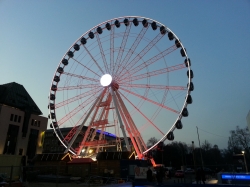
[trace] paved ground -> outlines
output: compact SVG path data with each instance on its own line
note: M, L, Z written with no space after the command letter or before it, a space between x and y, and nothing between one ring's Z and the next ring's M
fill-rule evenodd
M82 183L73 183L75 182L69 183L57 183L59 184L53 183L45 183L39 182L41 183L27 183L26 187L86 187L96 187L100 186L107 187L132 187L132 183L128 182L128 183L117 184L101 185L95 184L97 185ZM196 182L188 181L188 179L185 180L185 181L182 179L171 178L173 179L164 180L163 185L178 184L178 183L183 184L183 183L190 184L196 184ZM213 179L210 179L205 182L207 184L217 184L217 180ZM154 182L150 185L145 185L145 187L149 187L157 185L157 184L158 183Z

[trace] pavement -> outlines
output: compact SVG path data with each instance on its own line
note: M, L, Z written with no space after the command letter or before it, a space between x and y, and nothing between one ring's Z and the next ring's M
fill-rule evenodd
M171 184L174 185L178 185L178 183L182 184L186 182L186 184L196 184L196 181L194 181L191 183L188 182L190 181L178 180L176 178L172 178L172 179L165 180L161 186L170 186ZM105 185L105 187L133 187L133 184L131 182L127 182L129 183L115 184ZM139 183L134 186L135 187L153 187L158 186L157 183L153 182L152 184L141 184ZM205 184L217 184L218 180L214 179L209 179L205 181Z
M133 186L132 182L129 182L117 184L97 185L99 184L92 185L94 184L80 183L60 183L56 184L56 183L43 182L39 182L37 183L26 183L25 187L70 187L68 186L73 187L96 187L100 186L105 187L133 187ZM178 185L179 183L182 187L183 186L182 184L197 184L195 183L197 182L186 179L185 178L185 182L184 179L172 178L173 179L168 179L163 181L162 187L167 186L169 187L174 186L180 186ZM141 182L135 183L134 187L157 187L157 183L155 182L150 183L141 181L143 182ZM205 181L206 184L217 184L217 180L215 179L210 179Z

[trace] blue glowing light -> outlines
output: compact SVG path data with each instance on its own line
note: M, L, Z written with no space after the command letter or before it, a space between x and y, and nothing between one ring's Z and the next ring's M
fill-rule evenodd
M101 132L105 135L116 138L116 135L103 131L99 130L95 131L100 134Z
M245 174L222 174L221 177L223 179L238 180L250 180L250 175L248 174L249 175Z

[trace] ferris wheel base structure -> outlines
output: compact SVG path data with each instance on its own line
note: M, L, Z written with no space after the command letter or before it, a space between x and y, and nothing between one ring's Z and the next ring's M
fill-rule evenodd
M65 146L65 153L69 152L77 157L86 157L90 154L114 150L118 152L131 151L141 160L150 158L148 153L165 140L174 141L174 131L183 128L183 117L189 117L188 107L193 101L190 93L195 89L192 81L194 74L191 68L191 61L187 54L187 50L174 32L160 22L149 18L137 16L125 16L108 20L95 26L86 32L75 41L62 58L54 74L50 88L48 108L51 121L50 127L54 129L54 134L58 139L58 144ZM110 147L106 131L114 134L114 148ZM159 140L148 147L147 142L152 136ZM62 127L70 127L71 131L66 134L61 131Z

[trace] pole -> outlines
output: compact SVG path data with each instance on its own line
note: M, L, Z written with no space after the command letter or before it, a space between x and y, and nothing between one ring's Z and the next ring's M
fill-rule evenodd
M245 152L244 151L242 152L244 157L244 161L246 172L247 174L248 172L248 170L245 157Z
M163 164L163 150L161 150L162 154L162 166ZM164 167L165 167L165 166L164 165Z
M204 167L202 155L201 149L199 136L198 127L196 125L198 138L199 143L200 153L202 165L202 169Z
M195 160L194 147L194 141L192 141L192 145L193 153L193 157L194 169L196 173L196 164Z

